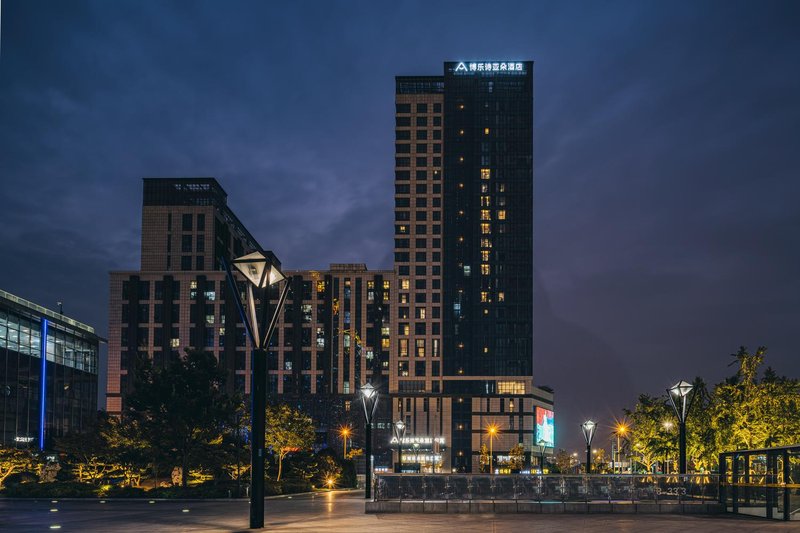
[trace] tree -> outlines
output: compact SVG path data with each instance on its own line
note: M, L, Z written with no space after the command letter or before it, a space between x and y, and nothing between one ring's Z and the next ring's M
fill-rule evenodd
M312 447L315 439L313 421L308 415L285 404L267 406L266 416L265 444L272 449L278 460L278 468L277 481L281 479L283 461L288 454L295 451L305 450Z
M677 439L674 428L678 427L674 420L675 416L668 404L665 396L655 397L643 394L639 399L633 411L625 410L626 417L631 421L630 440L630 450L644 466L647 471L651 471L656 462L677 454Z
M479 463L481 472L485 472L489 469L490 463L489 450L485 443L482 443L480 449Z
M71 433L57 439L55 443L55 449L67 456L67 461L72 467L79 482L90 483L99 485L102 479L116 472L117 468L109 459L109 445L101 430L109 423L107 416L103 413L98 413L98 418L87 430L81 433Z
M509 450L509 468L513 471L518 471L522 469L524 465L524 460L525 450L524 446L520 443L518 443Z
M563 474L568 473L571 469L573 465L573 458L567 451L563 449L559 449L556 453L554 457L554 462L559 472Z
M224 391L224 375L214 355L203 351L186 350L185 355L169 362L165 367L156 368L147 360L138 369L134 392L129 397L130 410L122 417L124 421L138 426L146 440L146 447L150 450L163 452L166 459L178 464L181 469L181 487L187 487L190 467L199 465L201 458L207 458L211 448L219 447L224 427L234 409L232 400Z
M36 461L32 454L27 450L23 450L5 447L0 447L0 488L2 488L6 479L12 474L30 470L34 468Z

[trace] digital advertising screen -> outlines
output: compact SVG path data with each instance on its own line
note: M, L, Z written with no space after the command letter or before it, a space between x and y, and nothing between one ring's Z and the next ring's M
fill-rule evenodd
M554 447L555 443L554 413L553 411L537 407L536 410L536 414L535 435L534 444L538 444L541 440L545 442L547 447Z

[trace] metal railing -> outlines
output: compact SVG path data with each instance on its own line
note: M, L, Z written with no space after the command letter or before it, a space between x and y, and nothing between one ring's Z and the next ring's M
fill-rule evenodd
M552 475L522 474L502 475L480 474L376 474L374 497L375 501L488 501L587 502L694 503L713 502L718 500L719 476L709 474L669 475Z

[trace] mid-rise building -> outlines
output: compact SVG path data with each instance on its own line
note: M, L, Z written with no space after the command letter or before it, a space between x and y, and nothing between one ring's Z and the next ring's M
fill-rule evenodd
M98 358L100 339L92 327L42 306L0 290L0 442L3 446L51 448L55 438L74 432L81 432L97 419Z
M228 393L250 394L250 362L251 345L233 298L226 297L230 290L220 256L229 260L262 248L227 205L227 195L214 178L147 178L143 184L141 269L110 273L109 358L106 409L116 415L124 409L126 396L135 386L136 359L148 359L160 366L188 348L212 352L225 370ZM343 425L361 425L360 406L351 406L359 386L368 381L380 386L384 395L388 394L389 324L394 275L392 271L369 271L364 264L332 264L328 270L283 271L291 287L268 350L268 399L288 402L307 411L315 419L322 444ZM388 423L380 422L375 435L388 431ZM238 279L240 292L244 294L245 279ZM277 288L273 288L272 303L277 303ZM380 409L388 412L388 402L383 401ZM388 444L376 452L384 454Z

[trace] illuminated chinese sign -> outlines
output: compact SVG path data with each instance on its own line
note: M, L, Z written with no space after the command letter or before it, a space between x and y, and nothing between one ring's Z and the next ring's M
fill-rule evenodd
M524 66L522 62L459 62L453 72L462 74L480 72L524 72Z
M535 437L534 444L538 445L539 441L544 441L546 447L554 447L555 442L554 441L554 415L553 411L537 407L536 412Z

